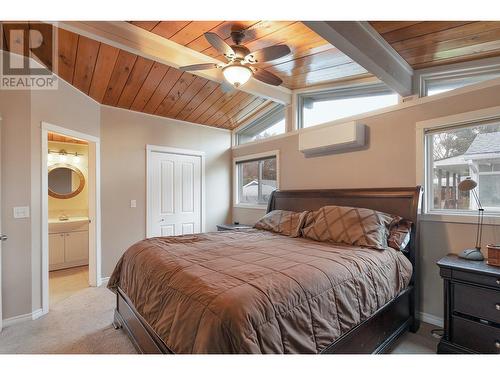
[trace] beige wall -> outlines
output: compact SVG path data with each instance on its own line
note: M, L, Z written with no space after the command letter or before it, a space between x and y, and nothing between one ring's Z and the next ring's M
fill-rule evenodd
M2 279L3 319L32 312L41 308L41 188L41 121L47 122L94 135L99 135L99 108L96 102L76 90L64 81L60 81L58 90L22 91L0 90L0 114L2 118L2 170L2 231L8 234L9 240L3 244L2 255ZM13 219L12 209L16 206L30 206L30 218L20 219Z
M1 170L2 176L1 197L2 233L7 234L10 239L2 244L2 277L3 319L26 313L31 312L32 291L31 258L31 218L19 219L13 219L13 206L30 206L30 114L29 110L31 98L29 92L17 91L0 91L0 113L2 120L1 153Z
M414 186L416 182L416 133L415 122L487 107L500 105L499 86L486 89L456 96L366 118L364 122L369 128L369 146L365 150L326 156L306 158L298 150L298 137L295 135L240 148L233 151L233 157L273 150L280 149L280 189L381 187L402 186ZM423 312L437 316L442 316L442 288L435 262L448 252L457 252L471 245L474 239L474 225L451 223L426 223L422 225L421 255L422 259L422 284ZM259 216L264 215L264 210L233 208L233 220L252 225ZM498 239L500 231L499 227L489 227L485 232L484 243Z
M231 178L230 173L231 153L230 148L231 136L229 132L175 121L109 107L102 107L101 118L101 143L102 229L102 277L110 275L119 257L130 245L144 238L146 234L146 145L148 144L202 151L206 153L205 177L206 187L206 230L211 231L216 229L216 224L228 222L230 211L230 190ZM131 199L137 200L137 208L130 208Z

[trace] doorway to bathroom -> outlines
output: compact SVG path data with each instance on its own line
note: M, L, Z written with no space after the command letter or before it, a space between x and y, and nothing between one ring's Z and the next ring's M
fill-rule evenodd
M88 142L86 141L52 132L48 132L48 153L47 158L48 178L49 264L49 305L54 305L89 286L88 279L89 249L88 175L89 173Z
M76 298L90 286L100 286L100 245L99 162L99 139L94 137L50 124L42 123L42 309L44 314L57 306L72 297Z

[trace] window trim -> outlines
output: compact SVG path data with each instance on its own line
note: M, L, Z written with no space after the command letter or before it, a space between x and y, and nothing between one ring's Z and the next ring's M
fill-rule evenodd
M327 101L327 100L348 98L361 97L366 97L375 96L379 94L398 94L392 90L382 82L368 84L338 87L331 89L305 92L297 94L297 129L306 129L321 125L319 124L308 127L304 127L304 104L305 100ZM373 111L364 112L341 118L330 120L333 121L339 121L372 112Z
M271 150L273 151L261 152L263 153L252 154L236 157L233 158L233 207L236 208L263 209L267 209L267 204L254 204L238 203L239 191L239 180L238 163L248 161L264 159L272 157L276 157L276 189L280 189L280 163L279 150Z
M468 223L475 223L477 220L477 212L473 210L469 211L458 210L454 211L432 209L431 195L426 193L429 189L431 179L430 177L431 171L427 162L430 155L430 149L427 145L426 138L426 133L442 129L453 128L488 121L500 121L500 106L495 106L478 110L422 121L416 123L416 182L423 187L424 193L424 198L421 202L422 219L429 221L463 222ZM484 221L493 225L500 223L500 211L490 212L485 211L485 218L492 218ZM456 220L451 220L454 216Z
M240 134L245 131L252 128L262 126L262 123L266 121L272 121L276 118L281 118L281 114L283 115L283 119L286 121L286 110L285 106L277 105L277 106L266 112L260 116L251 121L247 124L241 128L237 129L235 133L235 146L242 145L252 143L258 141L258 140L251 141L243 143L241 143L240 138ZM278 136L286 133L286 123L285 124L285 129L284 133L275 135ZM261 139L266 139L265 137ZM273 124L271 127L275 125Z
M420 73L418 82L419 86L419 98L428 97L427 92L429 83L442 80L468 78L480 76L488 74L499 74L499 77L493 78L495 79L500 77L500 63L482 66L452 69L451 70L437 71L425 73ZM488 79L482 81L473 83L472 85L492 80ZM459 88L467 87L471 85L467 85Z

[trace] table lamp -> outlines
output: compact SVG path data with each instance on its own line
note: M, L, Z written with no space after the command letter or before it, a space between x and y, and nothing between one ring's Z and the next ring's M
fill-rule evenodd
M459 254L459 257L470 260L482 261L484 257L481 252L481 248L482 230L483 222L484 210L480 202L478 195L476 191L477 184L474 180L469 177L459 183L458 188L461 191L466 192L470 191L476 202L478 207L478 216L475 249L467 249L463 250L463 252Z

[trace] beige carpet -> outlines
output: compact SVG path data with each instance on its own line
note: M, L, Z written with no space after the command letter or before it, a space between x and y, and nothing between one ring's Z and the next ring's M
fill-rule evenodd
M49 314L37 320L6 327L0 335L0 353L35 353L92 354L100 353L107 354L128 354L136 352L123 330L115 330L111 325L115 300L115 296L103 286L98 288L86 288L61 301L54 304ZM410 354L415 353L435 353L437 341L430 334L431 326L424 323L418 334L406 333L393 348L392 353Z
M40 319L4 328L0 336L0 353L47 353L84 354L107 353L112 354L136 352L123 330L116 330L111 326L115 301L115 295L104 287L97 288L86 288L59 302L54 303L49 313Z

